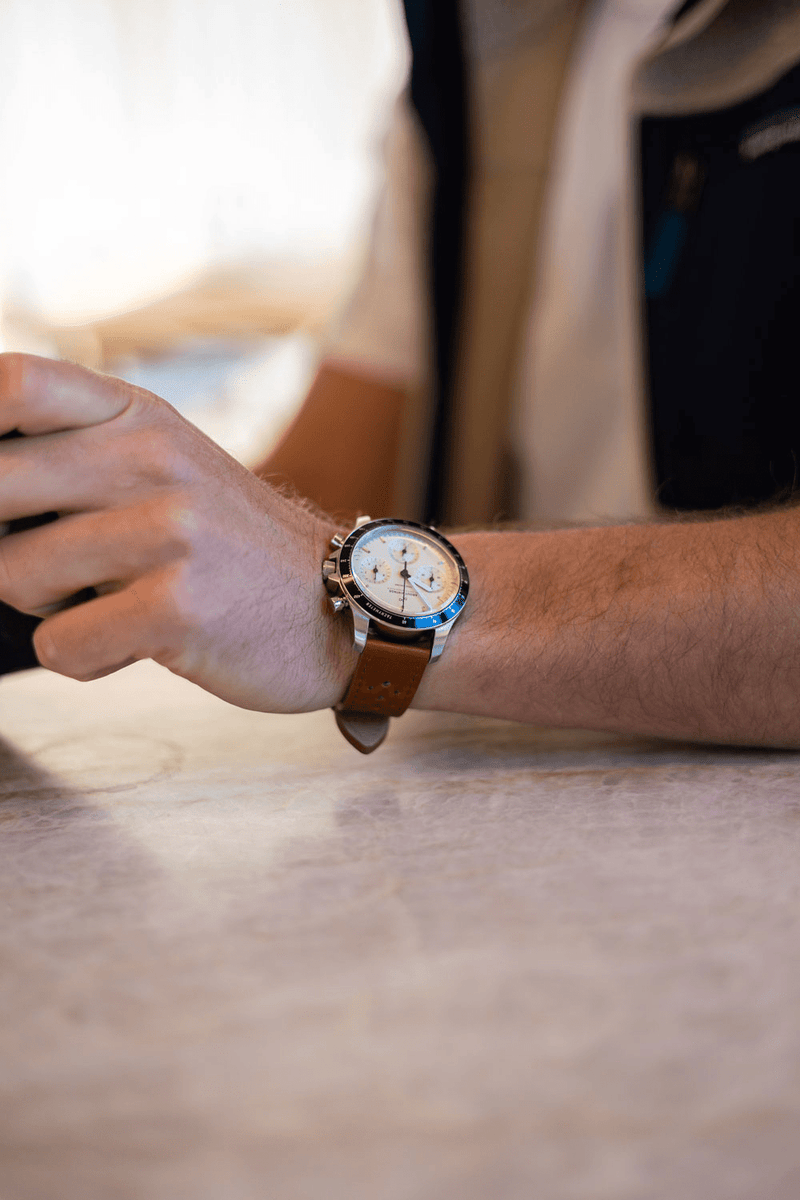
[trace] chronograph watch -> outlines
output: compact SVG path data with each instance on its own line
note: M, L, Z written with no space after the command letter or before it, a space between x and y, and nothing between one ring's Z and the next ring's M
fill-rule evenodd
M450 631L465 605L469 586L466 566L456 548L434 528L410 520L362 518L346 537L334 536L329 555L323 563L323 577L334 613L350 609L359 659L355 674L343 699L334 708L337 724L348 741L363 753L370 753L385 739L391 717L401 715L411 702L428 664L439 659Z

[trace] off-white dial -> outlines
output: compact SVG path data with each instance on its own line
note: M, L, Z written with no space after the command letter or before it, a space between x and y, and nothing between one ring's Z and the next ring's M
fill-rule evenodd
M374 584L383 583L388 579L392 571L392 567L390 563L374 554L365 554L359 558L358 569L360 575Z
M443 565L435 564L425 565L417 568L412 576L412 581L415 586L421 588L428 593L434 594L439 592L446 582L446 572Z
M351 559L353 576L365 594L384 609L404 616L417 617L439 612L451 603L459 592L460 576L458 564L446 548L422 531L413 530L406 535L384 527L384 531L368 531L354 547Z
M399 538L395 537L390 540L390 551L394 559L400 563L409 564L416 561L419 554L419 548L411 538Z

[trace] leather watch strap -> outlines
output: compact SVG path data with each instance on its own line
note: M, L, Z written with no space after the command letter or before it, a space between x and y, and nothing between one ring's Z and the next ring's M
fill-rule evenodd
M363 753L369 753L378 747L386 736L390 717L402 715L408 707L418 687L431 656L432 638L423 644L390 642L371 637L360 655L356 671L346 694L335 710L337 725L349 742Z

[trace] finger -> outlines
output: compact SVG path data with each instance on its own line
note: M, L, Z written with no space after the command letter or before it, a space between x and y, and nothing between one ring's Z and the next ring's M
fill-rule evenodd
M37 515L47 511L74 512L127 504L158 489L186 480L197 470L187 450L185 428L179 421L173 429L170 419L171 411L165 404L162 412L155 407L147 414L128 410L117 425L104 425L31 437L24 437L0 444L0 521Z
M18 353L0 354L0 435L16 429L25 434L38 434L93 425L110 420L125 410L134 397L148 394L119 379L102 375L74 364Z
M169 643L168 630L162 620L158 604L152 598L153 580L141 580L126 588L46 617L34 632L33 641L38 660L43 667L60 674L83 681L101 677L139 660L166 654Z
M65 517L53 523L0 538L0 599L21 611L40 616L87 587L109 588L123 585L187 555L189 547L179 504L170 497L123 509Z

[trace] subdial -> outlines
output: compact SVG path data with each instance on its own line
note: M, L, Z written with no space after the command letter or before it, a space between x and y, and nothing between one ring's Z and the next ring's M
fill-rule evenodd
M367 554L362 557L359 563L358 572L364 580L374 584L382 583L389 577L391 570L389 563L372 554Z
M445 582L445 575L441 567L425 565L418 568L412 577L411 582L417 587L422 589L427 592L432 593L440 591Z
M390 551L393 557L396 561L408 564L414 562L418 557L419 553L419 549L412 541L400 538L395 538L390 544Z

